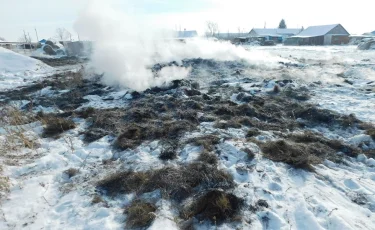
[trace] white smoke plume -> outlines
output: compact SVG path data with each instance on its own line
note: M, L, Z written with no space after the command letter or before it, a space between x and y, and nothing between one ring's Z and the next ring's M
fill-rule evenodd
M153 64L174 61L180 62L184 58L197 58L214 59L222 61L227 60L247 60L250 64L265 66L269 67L277 64L278 61L282 60L278 57L272 56L265 52L259 51L250 52L241 47L237 47L227 42L216 42L203 39L190 40L183 43L170 39L174 36L166 30L159 29L155 29L140 18L134 15L121 13L105 5L96 2L88 6L80 15L75 24L75 30L83 37L85 37L94 42L93 52L91 58L91 63L97 72L104 73L103 80L105 84L112 86L128 87L138 91L142 91L150 87L159 86L166 82L176 79L181 79L185 78L189 75L190 69L182 67L171 67L163 68L158 77L155 77L150 68Z

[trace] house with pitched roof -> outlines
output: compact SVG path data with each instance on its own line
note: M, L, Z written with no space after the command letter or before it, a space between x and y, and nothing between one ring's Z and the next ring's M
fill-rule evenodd
M311 26L294 36L292 36L285 40L284 44L287 45L337 45L348 44L350 39L349 37L350 35L344 27L340 24L332 24L334 25Z
M302 28L298 29L289 29L269 28L253 28L249 33L249 37L256 38L261 38L264 40L272 40L275 42L280 43L284 41L287 37L293 36L299 33L303 30Z

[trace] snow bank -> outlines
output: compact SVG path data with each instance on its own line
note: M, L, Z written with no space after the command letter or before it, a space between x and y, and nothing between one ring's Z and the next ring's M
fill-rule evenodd
M6 49L0 47L0 90L20 86L26 84L27 82L35 80L54 70L53 68L45 64L38 60L22 55Z

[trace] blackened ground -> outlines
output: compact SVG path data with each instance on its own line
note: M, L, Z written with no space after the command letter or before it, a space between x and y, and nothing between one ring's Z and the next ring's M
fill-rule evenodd
M295 168L300 168L313 171L314 165L322 163L326 159L339 162L348 157L354 157L361 153L366 154L371 157L375 155L374 150L366 150L343 143L339 140L329 140L319 133L306 131L310 128L321 127L344 130L356 128L364 131L374 138L374 127L357 119L354 115L344 115L320 108L307 102L311 95L307 88L294 88L291 80L282 80L277 82L279 87L269 93L250 94L240 86L229 85L227 80L219 78L202 89L194 80L177 80L163 86L149 89L143 92L131 92L132 99L116 99L123 103L124 107L111 109L91 108L76 110L88 101L83 98L88 95L95 95L107 100L116 100L107 96L116 90L101 84L98 80L86 80L79 73L69 72L62 74L58 74L28 86L0 93L1 104L6 104L16 100L27 100L31 102L23 108L28 111L37 106L58 108L62 113L45 115L37 117L53 117L51 125L45 124L44 135L54 137L69 129L74 128L73 118L86 119L88 127L82 132L85 141L89 143L108 135L114 136L113 147L115 151L134 149L143 143L147 143L158 140L162 149L159 157L166 167L144 172L122 171L107 176L96 184L102 197L131 193L139 195L161 189L165 199L170 199L180 212L180 217L187 219L208 220L216 223L236 221L239 210L243 208L242 201L232 194L235 184L232 177L227 172L218 169L218 159L221 153L217 149L217 145L221 143L225 131L231 128L245 130L247 141L258 145L262 151L263 156L271 160L285 163ZM184 61L182 65L192 67L193 74L198 72L203 67L215 76L219 76L221 71L232 71L236 75L241 75L245 64L238 62L216 62L212 60L194 59ZM154 218L148 214L155 211L155 204L138 200L124 211L132 221L127 223L127 227L143 227L149 225ZM178 163L176 159L187 144L201 146L203 150L196 161L186 164ZM198 131L203 122L210 122L217 129L209 134L203 134L193 138L185 138L186 134ZM261 142L255 138L263 132L272 133L276 140ZM47 87L56 93L50 95L41 95L40 90ZM251 162L255 155L250 149L243 149ZM254 209L266 208L268 204L260 200ZM261 84L251 79L243 78L241 82ZM362 197L353 197L354 201L363 204ZM158 71L168 65L155 66L154 71ZM226 134L225 139L237 138ZM177 204L193 200L181 206ZM234 102L232 95L237 95ZM141 209L149 210L143 213ZM136 218L139 213L141 219Z
M84 79L81 72L68 72L53 75L40 81L33 82L29 85L6 91L0 92L1 104L7 104L12 101L19 100L30 101L24 107L23 109L30 110L33 108L40 106L45 107L55 107L65 112L72 111L79 107L84 103L89 101L83 98L88 95L94 95L103 96L113 91L113 89L95 81ZM41 90L48 87L54 94L41 94Z

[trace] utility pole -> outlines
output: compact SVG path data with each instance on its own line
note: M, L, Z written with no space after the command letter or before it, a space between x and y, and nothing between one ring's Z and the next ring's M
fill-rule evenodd
M77 33L78 37L79 42L80 40L80 38L79 33Z
M35 30L37 41L38 43L39 41L38 34L36 28L34 28Z
M26 54L25 48L26 50L25 44L27 41L27 37L25 31L26 30L23 30L24 34L24 38L25 40L23 45L24 47L24 51Z
M31 51L32 46L31 48L31 38L29 33L28 31L29 41L28 39L29 43L29 47Z

